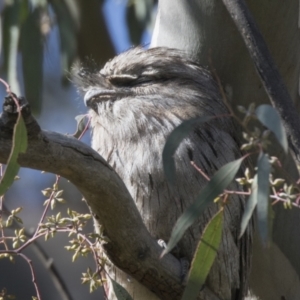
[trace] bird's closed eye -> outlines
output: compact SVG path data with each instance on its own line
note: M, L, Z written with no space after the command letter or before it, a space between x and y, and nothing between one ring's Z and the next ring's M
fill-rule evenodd
M122 85L120 86L127 85L134 85L134 81L139 77L137 75L133 75L123 74L121 75L110 75L108 78L111 83L115 85Z

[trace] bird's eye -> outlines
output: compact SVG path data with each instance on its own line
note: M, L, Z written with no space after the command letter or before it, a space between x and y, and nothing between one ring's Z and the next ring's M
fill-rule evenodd
M139 77L137 75L133 75L123 74L121 75L112 75L108 77L109 80L112 84L117 85L134 85L134 81Z

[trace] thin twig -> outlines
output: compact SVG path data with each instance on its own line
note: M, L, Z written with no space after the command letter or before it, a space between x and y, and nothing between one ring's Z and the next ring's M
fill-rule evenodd
M207 181L211 181L210 180L209 176L205 173L204 172L200 167L198 167L194 161L190 161L191 165L204 177Z
M277 195L270 195L271 200L272 199L276 199L272 202L272 206L279 202L287 203L295 207L300 208L300 205L294 202L292 202L286 199L282 198Z
M38 300L41 300L41 298L38 286L36 280L36 278L34 270L32 263L32 262L26 255L22 253L18 253L18 255L22 257L28 264L30 268L31 271L32 281L34 285L36 292L36 293Z
M33 238L38 234L40 227L43 222L49 208L51 204L51 200L52 200L56 192L56 190L53 190L49 198L47 203L40 220L38 225L33 236ZM57 186L60 179L60 176L58 175L56 175L56 180L54 184L56 186Z

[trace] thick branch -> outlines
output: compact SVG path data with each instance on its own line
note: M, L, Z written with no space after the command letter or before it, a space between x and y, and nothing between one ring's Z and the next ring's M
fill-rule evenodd
M257 71L273 106L277 109L284 123L287 132L291 140L294 149L299 159L300 143L300 118L293 104L293 102L274 62L262 35L257 27L253 18L244 0L222 0L236 25L244 41L254 63Z
M81 142L71 137L52 132L41 131L39 126L31 115L26 104L23 108L23 114L28 132L28 148L26 153L19 155L18 161L21 166L58 174L68 179L76 186L86 199L96 219L103 227L105 236L110 240L103 246L108 256L114 264L146 286L162 299L179 299L184 287L180 282L180 265L178 260L170 254L159 260L162 250L155 240L150 236L128 191L121 179L102 157L89 147ZM3 106L5 111L0 117L0 163L6 163L10 152L12 131L16 115L8 112L7 103ZM205 288L202 293L203 299L217 299Z

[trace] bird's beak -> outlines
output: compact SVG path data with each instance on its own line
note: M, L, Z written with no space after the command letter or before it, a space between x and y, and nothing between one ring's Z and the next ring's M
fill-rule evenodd
M115 91L111 90L107 90L95 87L88 90L84 96L84 102L86 106L91 106L94 101L98 101L97 102L108 100L106 99L113 96L117 93Z

